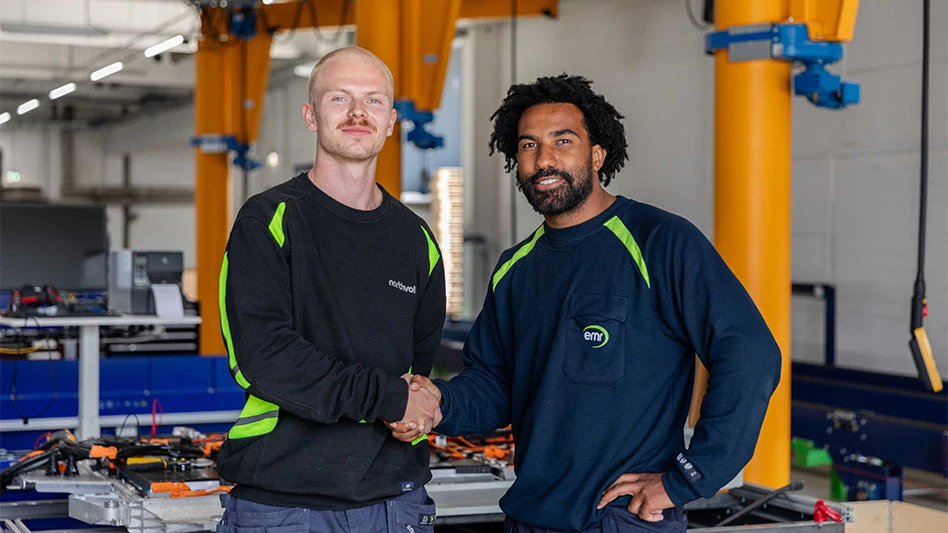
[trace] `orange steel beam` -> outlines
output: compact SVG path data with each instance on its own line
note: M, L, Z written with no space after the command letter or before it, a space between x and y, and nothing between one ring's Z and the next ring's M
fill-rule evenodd
M202 38L199 42L196 63L195 104L195 135L234 135L241 144L255 142L258 132L269 71L271 35L263 33L250 40L237 39L226 31L226 11L209 9L202 19ZM199 349L201 354L225 354L224 346L221 338L218 299L218 275L231 221L229 201L231 186L227 152L205 153L199 146L196 150L195 206L196 218L197 285L202 318Z
M464 0L459 17L463 19L484 18L502 18L511 16L512 4L511 0ZM554 18L558 16L558 0L517 0L517 16L535 16L546 15Z
M357 0L355 14L357 30L355 39L358 45L376 54L390 69L394 78L394 84L396 99L402 94L401 59L401 36L400 18L402 5L406 0ZM378 157L376 171L376 181L397 199L401 195L401 128L397 121L393 133L386 142Z
M502 19L512 16L512 3L508 0L395 0L386 4L375 0L321 0L306 2L271 4L258 8L257 26L260 34L281 30L331 26L350 25L365 29L366 25L372 28L372 35L357 35L359 44L373 51L392 68L392 62L381 56L400 50L400 68L395 83L402 88L395 93L397 98L412 99L418 111L432 111L438 109L457 19L483 18ZM558 0L517 0L517 16L558 16ZM391 39L391 29L385 28L398 20L402 25L398 39ZM374 49L375 43L384 41L392 48L384 50Z
M790 13L794 22L807 24L810 39L816 41L828 41L847 42L852 40L859 0L790 0Z
M462 4L462 0L445 0L438 2L423 2L423 0L401 0L403 5L402 18L402 90L401 97L413 100L417 109L427 111L436 110L440 105L440 100L451 51L451 44L455 34L455 28Z
M257 20L258 34L270 32L319 27L328 27L355 24L355 17L352 5L358 2L342 0L310 0L305 2L289 2L266 5L257 8L258 15Z
M272 31L318 27L326 27L357 24L353 3L357 5L361 0L353 0L348 3L344 0L320 0L308 2L306 6L301 2L288 2L261 6L258 11L263 11L264 16L258 18L258 28L262 31L268 28ZM457 18L466 19L477 19L481 18L500 19L512 16L512 3L508 0L463 0ZM558 17L558 0L517 0L517 16L543 16ZM421 3L426 11L432 9L441 10L445 2L452 3L459 0L426 0ZM343 16L343 8L347 8Z
M233 99L228 107L231 113L231 129L240 143L251 143L256 141L260 123L270 67L270 54L271 36L263 33L248 41L243 41L229 50L229 71L233 76L232 94Z
M779 345L782 355L781 380L771 400L754 456L744 471L744 480L772 487L780 487L789 483L790 457L790 419L791 175L791 63L769 59L730 63L726 49L715 53L715 206L714 231L716 247L756 302ZM789 15L789 0L719 0L715 4L716 29L720 31L735 26L785 22Z
M195 195L197 289L202 318L199 349L201 354L225 354L224 346L220 333L220 318L218 310L218 288L217 273L223 256L230 224L228 213L229 173L227 153L205 153L196 148L195 153L196 166ZM221 80L225 78L226 49L206 40L199 41L196 57L195 101L195 130L197 135L218 134L225 132L227 120L222 95Z

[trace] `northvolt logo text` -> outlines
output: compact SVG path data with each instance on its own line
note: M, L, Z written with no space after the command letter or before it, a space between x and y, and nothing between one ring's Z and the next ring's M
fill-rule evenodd
M415 294L417 288L413 285L406 285L402 282L393 280L389 280L388 284L390 286L407 293Z
M595 345L591 347L594 349L604 347L609 340L609 335L607 330L601 326L597 325L588 325L583 330L583 339Z

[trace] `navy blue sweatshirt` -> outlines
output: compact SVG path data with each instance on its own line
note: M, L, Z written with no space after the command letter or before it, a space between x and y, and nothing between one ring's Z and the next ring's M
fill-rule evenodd
M704 235L686 219L619 196L609 208L589 221L562 230L542 226L529 238L503 253L493 274L482 311L472 326L463 353L465 369L449 382L436 381L443 394L443 420L436 430L447 435L482 433L512 423L516 444L516 481L501 501L501 508L511 517L530 525L561 530L580 530L600 523L606 510L595 510L601 494L622 474L660 472L667 493L678 507L700 497L710 497L737 474L752 455L770 397L780 377L780 350L751 298ZM695 352L709 370L710 382L690 448L686 450L682 434L692 395ZM627 505L627 497L613 503Z

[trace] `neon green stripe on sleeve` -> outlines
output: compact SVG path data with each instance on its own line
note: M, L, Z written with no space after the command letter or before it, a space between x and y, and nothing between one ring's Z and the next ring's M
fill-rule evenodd
M611 230L624 245L632 257L647 285L650 289L650 281L645 262L640 249L637 243L631 233L617 215L613 217L603 224Z
M278 244L282 248L285 241L285 237L283 229L283 216L286 206L285 202L281 202L278 206L270 222L268 227L271 233Z
M279 419L279 407L274 404L250 395L235 424L228 433L229 438L239 439L263 435L273 431Z
M534 234L532 239L522 247L515 252L513 256L498 269L493 276L492 283L492 290L496 290L497 285L513 266L517 262L531 252L537 241L544 233L544 227L542 224Z
M424 234L427 241L428 247L429 269L429 276L437 264L440 257L440 255L436 245L435 244L428 231L422 226L421 228Z
M229 261L227 252L225 252L221 268L219 280L219 306L222 332L224 337L227 351L229 368L233 371L237 366L236 357L227 313L226 300L226 287L229 265ZM232 374L236 382L244 389L249 388L250 385L241 372L238 370Z

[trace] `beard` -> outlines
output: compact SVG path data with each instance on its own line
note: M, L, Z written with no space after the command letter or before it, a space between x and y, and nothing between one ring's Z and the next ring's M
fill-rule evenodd
M593 188L592 177L593 172L591 156L583 167L575 169L572 173L568 171L554 168L541 169L525 179L518 176L517 185L519 189L536 212L545 216L562 214L574 210L583 204L591 193ZM562 179L564 183L550 190L538 190L537 185L540 180L554 176Z

